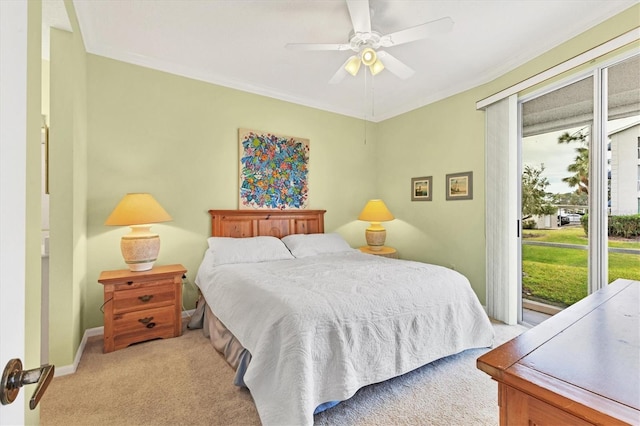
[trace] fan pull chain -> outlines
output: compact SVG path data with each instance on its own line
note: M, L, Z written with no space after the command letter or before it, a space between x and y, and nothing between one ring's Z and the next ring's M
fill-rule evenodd
M375 106L374 97L375 93L374 89L375 83L375 77L376 76L372 75L371 80L371 114L372 120L374 116L375 118Z
M364 130L364 143L366 146L367 142L367 96L368 98L367 85L368 79L366 69L365 67L364 74L364 83L363 104L364 118L363 122Z
M364 73L364 77L365 81L364 88L364 142L365 146L367 142L367 117L368 107L369 93L367 89L369 79L367 70L365 68ZM371 79L370 96L371 115L372 119L375 115L374 89L375 76L371 75Z

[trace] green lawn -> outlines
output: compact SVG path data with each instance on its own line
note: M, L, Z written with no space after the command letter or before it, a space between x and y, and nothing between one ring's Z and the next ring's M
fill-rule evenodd
M529 298L563 306L568 306L578 301L587 295L587 251L574 249L538 246L523 245L522 249L523 267L523 295ZM587 239L582 228L576 227L549 230L524 230L524 241L542 241L582 245L587 245ZM640 280L640 254L614 253L609 253L609 283L619 278ZM640 249L640 241L630 241L610 241L609 247Z

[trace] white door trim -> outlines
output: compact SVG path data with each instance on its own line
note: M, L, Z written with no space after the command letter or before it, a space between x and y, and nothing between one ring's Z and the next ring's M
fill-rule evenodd
M28 1L6 1L0 2L0 94L0 185L0 369L4 370L5 366L9 360L14 358L25 359L25 322L26 210L27 92L27 67ZM25 403L24 392L20 392L12 404L0 407L0 425L25 424Z

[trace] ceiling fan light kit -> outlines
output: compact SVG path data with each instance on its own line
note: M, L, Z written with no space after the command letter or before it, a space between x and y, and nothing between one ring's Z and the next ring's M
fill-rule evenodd
M369 67L371 74L375 76L376 75L385 69L385 67L381 61L380 60L376 60L373 64L369 66Z
M328 50L342 51L348 49L357 53L350 57L337 71L328 83L334 84L340 82L346 73L356 76L362 63L368 67L373 76L386 69L401 79L406 79L414 75L414 70L409 67L386 51L376 51L381 47L387 48L419 40L425 39L437 34L450 31L453 26L453 20L449 17L442 18L388 34L384 35L372 30L371 21L371 14L369 1L357 0L346 0L353 28L349 35L349 44L290 43L285 46L290 49L311 51Z
M362 60L362 63L366 65L366 66L370 66L374 64L377 58L377 56L375 52L372 48L365 48L362 52L361 56Z
M353 55L348 61L345 66L345 70L351 74L353 76L357 75L358 72L360 68L361 62L360 58L356 55Z
M379 60L377 55L374 49L367 47L362 51L361 56L361 60L364 65L368 66L370 70L372 75L376 75L384 69L383 63Z

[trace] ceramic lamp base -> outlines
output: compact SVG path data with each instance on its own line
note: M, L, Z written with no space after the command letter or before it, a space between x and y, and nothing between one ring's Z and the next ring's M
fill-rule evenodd
M121 249L125 262L131 271L142 271L151 270L158 256L160 245L160 240L158 235L150 231L150 225L135 225L131 227L132 232L122 237L121 242Z
M365 238L370 250L375 251L380 251L384 245L386 238L386 232L385 228L373 230L369 228L365 232Z

